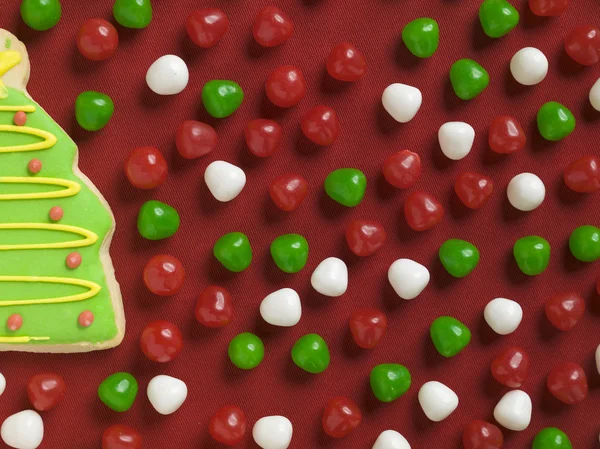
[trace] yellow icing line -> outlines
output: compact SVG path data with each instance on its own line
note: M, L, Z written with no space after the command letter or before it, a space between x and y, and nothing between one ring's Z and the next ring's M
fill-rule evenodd
M0 276L0 282L21 282L44 283L71 285L86 287L90 289L89 291L75 295L52 298L44 298L34 299L16 300L0 301L0 307L8 306L23 305L53 304L68 303L82 301L94 297L101 289L100 285L90 281L72 278L52 277L26 276Z
M50 340L50 337L32 337L28 336L8 337L4 337L0 336L0 343L28 343L31 341L45 341Z
M0 76L4 75L9 70L18 65L21 61L21 54L16 51L4 51L0 53Z
M7 105L9 106L1 106L0 104L0 112L17 112L21 111L26 112L35 112L35 106L31 105L15 106Z
M58 224L44 223L0 223L0 230L7 229L12 230L35 229L40 229L58 231L62 231L83 236L85 239L62 242L29 244L20 244L0 245L0 250L50 249L62 249L83 247L92 245L98 240L98 236L93 232L83 228L74 226ZM2 277L0 275L0 282Z
M4 194L0 194L0 200L21 200L36 199L59 198L74 196L81 190L81 186L77 182L59 178L27 177L0 177L0 184L6 183L11 184L32 184L53 185L67 187L66 189L48 192L28 193ZM1 147L0 152L2 152Z
M0 125L0 131L11 132L36 136L46 140L30 144L23 145L1 146L0 149L0 153L23 152L49 149L56 144L57 140L56 136L55 136L49 132L43 130L25 126L5 125Z

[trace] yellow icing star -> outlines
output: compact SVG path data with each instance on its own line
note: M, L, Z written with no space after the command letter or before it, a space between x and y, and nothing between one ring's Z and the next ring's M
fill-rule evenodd
M21 62L21 55L19 52L11 51L0 52L0 98L5 98L8 96L8 92L1 79L2 75L3 75L11 69L16 66Z

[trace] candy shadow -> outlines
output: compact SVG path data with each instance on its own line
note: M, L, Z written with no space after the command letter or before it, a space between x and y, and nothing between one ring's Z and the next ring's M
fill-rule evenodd
M588 382L588 387L590 391L592 391L600 389L600 377L598 374L598 369L595 360L594 353L592 352L585 366L585 370Z
M258 104L258 113L260 118L264 118L274 120L283 116L287 113L287 109L291 108L281 108L275 105L271 102L267 96L265 91L263 89L260 101Z
M202 181L197 182L197 188L199 189L197 199L198 197L198 205L200 209L201 214L206 215L215 215L220 211L222 207L226 207L226 203L222 203L215 199L208 188L204 180L200 180Z
M596 317L600 317L600 295L596 292L595 283L594 284L590 291L586 296L587 298L587 306L590 314Z
M418 400L418 395L415 395L413 399L413 410L416 410L411 414L413 426L418 432L422 432L430 429L435 423L427 418Z
M393 198L398 195L399 189L393 186L387 182L383 174L384 173L379 173L375 183L376 193L377 197L383 200L389 200Z
M497 44L497 39L492 38L486 35L484 31L480 21L478 15L477 15L472 22L471 30L471 34L472 48L477 51L481 50L486 49L492 45Z
M268 193L266 193L263 198L263 218L269 223L276 223L286 218L288 214L292 213L294 212L286 212L278 208L274 203Z
M335 444L335 439L327 435L323 429L322 422L322 413L316 413L313 419L313 427L315 430L315 437L313 441L316 441L316 445L320 447L330 448Z
M561 45L559 49L557 69L562 75L571 77L578 75L584 71L587 67L580 64L575 61L567 54L561 41Z
M436 251L436 254L431 257L433 257L429 265L431 272L431 281L437 289L443 290L451 286L459 280L453 276L449 274L442 264Z
M141 206L145 202L151 199L155 194L156 189L148 190L134 188L127 178L124 172L120 172L117 176L118 187L116 190L120 202L128 204L133 204Z
M387 275L381 277L380 296L381 300L382 308L384 312L396 312L405 305L406 301L400 297L398 295L393 288L388 279Z
M548 341L556 338L564 332L558 329L551 324L546 315L544 307L541 307L537 314L537 321L538 333L543 341Z
M348 326L345 331L343 343L342 348L344 354L347 358L356 359L360 357L363 357L367 354L365 354L368 350L359 347L354 340L349 326Z
M521 95L529 89L533 89L533 86L527 86L523 85L516 81L511 72L510 68L510 64L505 68L504 79L504 89L508 97L512 97L516 96Z
M168 105L176 101L177 95L161 95L157 94L150 89L144 82L140 87L138 95L139 104L143 109L154 110L159 110L168 107Z
M178 151L176 146L175 139L174 135L170 140L170 151L166 154L164 154L168 161L169 170L174 173L183 173L188 171L198 169L199 167L206 168L199 163L203 158L202 156L198 158L192 159L187 159L181 156Z
M530 123L529 128L529 132L527 133L527 137L531 151L535 153L547 150L557 146L557 142L547 141L540 133L537 124L537 119L533 118Z
M97 66L102 66L107 61L91 61L84 57L79 51L76 45L72 45L71 48L71 61L70 68L79 76L88 73L95 72L100 68Z
M580 261L574 257L570 250L569 243L569 238L564 243L562 249L562 262L564 270L570 273L579 271L585 268L588 263Z
M331 199L324 190L323 190L319 199L319 209L322 216L329 220L335 220L339 219L345 215L349 214L349 208Z
M211 254L207 256L210 260L205 274L209 280L210 284L214 284L219 285L225 284L235 278L236 273L232 272L228 270Z
M267 246L264 251L262 261L262 266L263 278L270 284L279 286L287 282L287 277L292 276L291 274L288 274L280 270L276 265L272 259L269 246Z
M515 208L510 202L506 194L504 194L502 205L502 217L503 221L508 222L520 220L526 217L528 212L522 211Z
M303 307L305 306L312 309L322 309L329 306L329 301L334 301L338 298L331 298L321 294L315 290L309 282L308 284L302 292L298 292L302 300Z
M268 341L275 338L278 338L290 328L284 327L271 325L264 320L259 313L257 313L254 322L253 332L263 340Z
M322 146L317 144L306 137L300 129L298 129L295 147L298 154L305 157L316 157L322 154L329 147Z
M590 123L596 122L600 120L600 112L593 108L588 98L586 98L581 109L581 115L584 121Z
M387 135L397 131L401 128L402 124L394 120L390 114L386 111L381 101L377 101L379 102L374 103L375 108L376 126L380 134Z
M505 253L504 263L505 279L506 277L511 285L520 286L529 281L531 277L522 272L518 266L514 257L512 248Z
M372 390L369 377L367 377L363 385L364 385L362 393L361 404L361 409L364 414L370 414L382 406L385 405L375 397Z
M195 305L195 300L190 308L190 317L185 324L184 333L186 338L194 342L205 344L208 340L212 340L219 338L224 328L209 328L201 324L195 319L195 315L193 310Z
M429 332L424 332L421 341L423 358L426 366L429 368L434 368L439 367L447 359L438 353L433 343Z
M68 126L65 130L74 142L75 141L78 147L83 143L91 141L95 136L100 134L103 130L95 131L97 132L88 131L82 128L77 121L74 110L73 111L72 117ZM107 126L111 125L109 123Z
M320 85L321 91L325 94L336 94L344 92L348 90L352 86L353 82L349 82L338 80L330 76L325 67L321 74Z
M261 158L252 154L248 148L243 135L241 135L239 143L239 148L237 153L236 162L240 167L247 169L253 169L268 161L265 160L270 158Z
M465 100L460 99L455 93L449 76L447 76L444 83L444 109L449 112L451 112L460 107L463 107Z
M226 382L230 382L234 383L239 381L245 378L249 374L251 370L244 370L237 367L233 364L229 358L226 353L223 353L221 363L222 377Z
M525 29L533 29L537 28L541 26L547 25L548 21L552 19L551 17L538 16L534 14L529 7L525 7L523 12L521 14L521 23Z
M447 204L449 205L448 209L451 216L455 219L460 220L468 218L472 216L476 211L476 210L466 207L455 192L454 188L450 188L447 193Z
M434 168L435 167L439 171L444 171L450 168L456 161L450 159L442 152L437 135L435 132L435 137L431 137L429 155L430 153Z
M399 241L404 243L413 241L418 238L423 238L422 233L414 230L409 226L404 215L403 206L401 205L397 214L398 218L397 232L396 234Z
M188 35L186 30L183 26L180 33L178 39L178 43L181 56L186 62L188 66L195 63L201 63L210 49L204 49L194 44Z
M558 415L566 411L568 405L563 403L556 398L552 394L548 389L546 381L544 377L544 381L540 383L539 387L541 391L538 397L540 397L539 403L539 407L543 413L550 415Z
M493 151L486 145L484 149L480 153L480 160L484 166L490 166L502 163L507 163L510 155L500 154Z
M252 33L249 33L248 39L246 45L246 51L248 55L251 59L257 59L261 57L273 48L264 47L257 43Z
M406 70L416 69L423 63L423 59L413 55L408 49L404 43L401 34L400 35L395 46L394 51L395 61L397 65Z
M485 397L501 397L503 392L505 392L506 388L494 379L489 369L486 369L486 372L481 374L481 383L480 388Z
M488 346L498 342L501 336L492 330L490 326L487 323L483 314L483 312L478 320L477 329L477 335L480 343L484 345L484 346Z
M572 190L565 184L564 180L561 175L555 183L555 187L556 195L561 203L567 205L574 205L581 204L586 198L586 194L579 193Z
M296 366L291 357L284 363L284 376L287 381L297 385L305 385L309 383L315 375L303 370L297 366Z

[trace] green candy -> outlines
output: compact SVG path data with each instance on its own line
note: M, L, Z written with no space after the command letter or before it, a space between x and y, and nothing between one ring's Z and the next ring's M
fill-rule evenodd
M152 6L150 0L115 0L113 8L113 14L116 21L121 25L125 27L139 29L144 28L149 25L152 19Z
M105 94L93 91L88 91L80 94L77 98L75 104L75 112L77 123L83 128L89 131L97 131L103 128L110 120L114 112L114 104L111 98Z
M233 232L224 235L216 242L213 249L213 253L216 258L224 267L233 272L240 272L248 268L252 260L252 249L249 241L246 235L240 232Z
M532 445L532 449L572 449L572 445L567 435L558 428L550 427L541 430L536 436Z
M522 272L530 276L538 275L545 271L549 263L551 250L550 245L548 241L538 236L528 236L520 239L515 242L513 249L513 254L518 266Z
M98 395L100 399L106 406L115 411L120 412L124 412L130 409L136 398L138 391L138 384L136 380L131 374L123 372L119 372L109 376L102 382L98 388Z
M465 277L473 271L479 262L480 255L478 249L473 245L467 241L456 239L450 239L443 243L439 250L439 257L442 264L449 274L455 277L460 278Z
M355 207L361 202L365 194L367 182L366 178L363 172L357 169L351 168L343 168L331 172L327 177L324 184L325 190L329 197L335 201L347 207Z
M172 207L159 201L151 200L143 204L139 211L137 225L139 233L145 238L149 240L158 240L170 237L176 233L180 225L180 218L178 212Z
M469 100L478 96L488 85L490 80L488 72L482 66L472 59L462 59L455 62L450 69L450 78L453 89L457 96L463 100Z
M434 19L428 18L418 18L407 24L402 31L402 38L405 45L412 54L420 58L427 58L433 55L437 49L439 44L439 28L438 24Z
M317 374L326 370L330 362L330 354L326 343L323 338L316 334L307 334L299 339L294 345L291 351L292 360L297 366L306 371L313 374Z
M295 273L300 271L305 265L308 259L309 248L307 240L302 236L298 234L286 234L276 238L272 243L270 247L270 251L275 264L283 271L287 273Z
M244 98L244 94L240 85L232 81L226 80L213 80L206 83L202 90L202 100L205 108L212 117L219 118L223 118L233 114L239 108L242 103Z
M58 0L22 0L20 7L20 11L23 21L31 28L38 31L45 31L53 27L59 22L62 13L60 1Z
M517 26L519 21L519 13L510 3L505 0L484 0L479 9L479 18L483 29L486 35L492 38L498 38L507 34Z
M259 337L251 333L245 333L239 334L231 340L228 350L228 355L232 363L237 367L241 369L248 370L255 368L261 363L264 357L264 345Z
M569 240L569 247L574 257L580 261L585 262L593 262L600 259L600 228L595 226L587 225L576 228L572 233Z
M453 317L443 316L436 319L432 324L430 330L430 335L434 345L438 352L443 356L448 358L456 355L464 349L469 343L471 339L471 331L462 323Z
M546 140L553 141L558 141L568 136L574 131L576 124L575 118L569 109L557 102L546 102L539 110L537 114L537 124L539 132Z
M411 376L409 370L405 367L399 364L380 364L373 368L370 375L370 385L374 395L382 402L391 402L397 399L409 390L411 383Z

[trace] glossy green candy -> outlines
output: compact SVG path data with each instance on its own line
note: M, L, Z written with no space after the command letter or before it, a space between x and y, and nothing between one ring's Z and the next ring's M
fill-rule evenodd
M143 204L139 211L137 225L139 233L145 238L149 240L158 240L170 237L176 233L180 225L180 218L178 212L172 207L159 201L151 200Z
M475 269L479 261L480 255L478 249L473 245L467 241L456 239L450 239L443 243L439 250L439 257L442 264L451 276L459 278L465 277Z
M574 131L576 124L575 118L569 109L557 102L546 102L539 110L537 114L537 123L539 132L546 140L553 141L558 141L568 136Z
M370 377L370 385L374 395L382 402L391 402L397 399L405 393L411 387L411 376L409 370L404 366L397 364L382 364L374 367L371 372Z
M545 271L549 263L551 251L550 245L548 241L538 236L528 236L520 239L515 242L513 249L513 254L518 266L522 272L530 276L538 275Z
M116 21L121 25L125 27L139 29L144 28L149 25L152 19L152 6L150 0L115 0L113 8L113 14Z
M438 24L434 19L428 18L420 18L412 21L405 26L402 32L402 38L405 45L412 54L420 58L427 58L433 55L437 49L439 44L439 28Z
M228 355L232 363L237 367L241 369L248 370L255 368L261 363L264 357L264 346L262 340L257 336L251 333L241 333L234 337L230 343L228 350Z
M233 114L239 108L242 103L244 98L244 94L240 85L232 81L226 80L212 80L205 84L202 91L202 100L205 108L212 117L219 118L223 118Z
M223 235L215 244L213 250L214 255L224 267L233 272L240 272L248 268L252 260L252 249L249 240L246 235L240 232L233 232Z
M576 228L572 233L569 240L569 245L571 252L576 259L583 262L593 262L600 259L600 228L595 226L587 225Z
M45 31L53 27L59 22L62 14L60 0L22 0L20 7L21 16L24 22L31 28L38 31Z
M89 131L97 131L103 128L108 122L112 116L114 111L114 104L112 100L109 96L99 92L91 91L81 93L77 98L75 105L75 113L78 124L83 128Z
M309 248L307 240L303 236L296 234L286 234L276 238L271 244L270 251L275 264L283 271L287 273L295 273L300 271L305 265L308 258Z
M472 59L462 59L455 62L450 69L450 78L452 86L457 96L464 100L469 100L474 98L480 94L488 85L490 80L488 72L482 66Z
M572 445L567 435L558 428L548 427L540 431L535 438L532 445L532 449L572 449Z
M298 340L293 347L291 353L292 359L297 366L306 371L313 374L317 374L326 370L330 362L330 354L326 343L323 338L316 334L307 334Z
M335 201L347 207L355 207L361 202L365 194L367 182L366 178L363 172L357 169L351 168L343 168L331 172L327 177L324 184L325 190L329 197Z
M430 330L430 335L434 345L438 352L445 357L453 357L463 350L469 343L471 339L471 331L462 323L453 317L443 316L436 319L432 324Z
M136 398L138 391L138 384L136 380L130 373L120 372L111 375L104 380L98 388L98 395L100 399L106 406L115 411L120 412L124 412L130 409Z
M519 19L519 13L510 3L505 0L484 0L479 9L479 18L483 29L486 35L492 38L498 38L507 34L518 25Z

